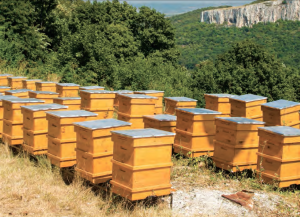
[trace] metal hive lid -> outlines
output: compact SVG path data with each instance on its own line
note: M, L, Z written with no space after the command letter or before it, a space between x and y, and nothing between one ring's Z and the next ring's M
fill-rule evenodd
M92 90L96 88L104 88L106 87L98 86L86 86L82 87L79 87L83 90Z
M267 97L261 96L250 94L245 94L247 95L243 95L234 97L234 99L241 101L248 102L250 102L254 101L267 99Z
M42 94L55 95L59 95L59 93L48 91L33 91L31 90L30 92L38 94Z
M279 100L263 104L261 105L273 108L282 109L288 108L300 105L300 103L286 100L280 99L282 100Z
M81 100L81 98L79 97L58 97L60 98L56 98L54 99L67 100Z
M125 94L130 93L134 93L134 91L128 90L117 90L119 91L115 91L119 94Z
M165 99L170 99L171 100L178 101L181 102L179 101L186 102L197 102L198 100L193 99L185 97L165 97Z
M5 77L10 76L14 76L11 74L0 74L0 77L4 77L5 75Z
M179 109L177 110L183 111L194 114L209 114L213 115L222 114L221 112L216 111L203 108L181 108L183 109Z
M131 123L118 120L114 119L104 119L100 120L87 121L81 122L76 122L73 124L84 128L85 128L93 130L102 129L117 127L125 126L129 126L133 125Z
M0 92L0 96L3 96L5 94L1 93Z
M80 86L80 85L73 83L57 83L58 86Z
M175 121L177 120L177 116L165 114L161 114L157 115L147 115L143 117L145 117L153 119L160 121Z
M72 110L70 111L58 111L50 112L46 112L47 114L51 114L51 115L63 118L66 117L84 117L97 116L97 114L95 113L90 112L83 110Z
M28 79L25 81L42 81L42 79Z
M18 76L14 76L16 77L8 77L12 79L27 78L28 77Z
M136 93L145 93L143 94L150 93L164 93L164 91L154 90L142 90L140 91L133 91Z
M284 136L300 136L300 130L292 127L284 126L275 126L271 127L259 127L259 129L265 130L270 132Z
M145 129L138 129L130 130L114 131L110 131L113 133L129 137L134 138L139 138L156 137L173 136L175 136L175 133L173 133L165 131L155 129L151 128L147 128Z
M54 110L59 109L66 109L69 107L67 106L66 106L58 104L41 104L39 105L35 105L25 106L21 106L21 108L25 108L29 110L36 111Z
M48 84L56 84L58 82L45 81L40 81L42 82L37 82L35 83Z
M32 91L29 89L18 89L14 90L8 90L4 92L15 93L22 93Z
M0 86L0 89L6 89L11 87L5 86Z
M12 103L24 103L39 102L44 102L46 101L34 98L20 98L16 97L18 98L7 99L3 99L3 100L8 101Z
M238 95L226 94L206 94L204 95L212 96L220 98L230 98L235 97Z
M238 124L265 124L265 122L255 120L242 117L217 117L216 119L226 120L227 121L234 122Z
M157 97L150 96L141 94L122 94L122 96L125 96L130 98L141 99L157 99Z
M0 97L0 101L2 100L9 99L13 99L18 98L20 97L9 95L3 95L1 96Z
M93 93L96 93L94 94L101 93L99 94L103 93L110 94L114 94L117 92L115 91L101 90L83 90L79 92Z

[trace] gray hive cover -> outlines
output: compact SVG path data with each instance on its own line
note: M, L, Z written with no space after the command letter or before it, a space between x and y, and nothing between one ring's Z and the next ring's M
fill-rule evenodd
M48 91L33 91L31 90L30 92L38 94L42 94L55 95L59 95L59 93Z
M5 77L10 76L14 76L11 74L0 74L0 77L7 76Z
M283 99L279 100L263 104L261 105L264 106L265 106L278 109L283 109L292 107L297 106L299 106L300 104L300 103L286 100L281 100Z
M0 96L3 96L5 94L1 93L0 92Z
M92 90L98 88L105 88L101 86L83 86L85 87L80 87L80 89L85 90Z
M183 109L179 109L177 110L183 111L194 114L209 114L213 115L222 114L221 112L216 111L203 108L181 108Z
M40 79L28 79L25 81L43 81Z
M57 83L58 86L80 86L80 85L73 83Z
M259 100L263 100L267 99L267 97L261 96L251 94L247 94L245 95L237 96L233 98L233 99L246 102L250 102Z
M83 110L74 110L70 111L60 111L50 112L46 112L47 114L51 114L51 115L63 118L74 117L89 117L94 116L94 117L98 115L98 114L90 112Z
M76 122L73 124L84 128L85 128L93 130L102 129L117 127L126 126L131 126L131 123L126 122L114 119L103 119L101 120L86 121L82 122Z
M46 101L34 98L21 98L15 97L17 98L4 99L2 100L8 101L12 103L25 103L38 102L42 103Z
M130 98L141 99L159 99L156 97L151 96L140 94L122 94L122 96L125 96Z
M238 124L265 124L265 122L255 120L242 117L217 117L216 119L226 120L227 121L234 122Z
M145 117L153 119L160 121L176 121L177 119L177 117L173 115L164 114L160 114L158 115L147 115L143 117Z
M9 99L13 99L18 98L20 97L9 95L2 95L4 96L0 96L0 101L2 100Z
M35 82L38 83L45 84L49 84L58 83L56 82L46 81L43 81L39 82Z
M198 100L193 99L185 97L165 97L165 99L174 100L174 101L183 102L197 102Z
M113 133L129 137L134 138L139 138L156 137L173 136L175 136L175 133L173 133L165 131L155 129L151 128L147 128L145 129L138 129L130 130L114 131L110 131Z
M125 94L134 93L134 91L128 90L117 90L119 91L115 91L119 94Z
M99 94L103 93L107 93L110 94L108 93L114 94L117 92L115 91L101 90L83 90L79 92L93 93L96 93L94 94L101 93Z
M8 77L10 78L15 79L24 78L28 78L26 77L21 76L18 76L14 77Z
M81 100L81 98L79 97L58 97L60 98L56 98L54 99L67 100Z
M220 98L230 98L235 97L238 95L226 94L207 94L205 95L214 96Z
M284 136L300 136L300 130L292 127L284 126L275 126L271 127L259 127L259 129L261 129L278 134Z
M6 89L11 87L5 86L0 86L0 89Z
M29 110L36 111L54 110L59 109L66 109L69 107L67 106L66 106L58 104L41 104L39 105L34 105L26 106L22 106L20 107L25 108Z
M15 93L22 93L32 91L29 89L19 89L15 90L8 90L4 92Z
M133 91L136 93L144 93L142 94L151 93L164 93L164 91L152 90L142 90L140 91Z

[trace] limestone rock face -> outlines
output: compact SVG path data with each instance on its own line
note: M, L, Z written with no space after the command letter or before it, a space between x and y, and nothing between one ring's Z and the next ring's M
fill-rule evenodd
M201 22L220 24L226 23L237 27L242 27L246 26L250 27L254 24L261 22L275 22L280 19L285 20L300 20L300 0L276 0L274 1L269 1L261 3L250 5L235 7L220 9L213 10L203 11L201 15Z

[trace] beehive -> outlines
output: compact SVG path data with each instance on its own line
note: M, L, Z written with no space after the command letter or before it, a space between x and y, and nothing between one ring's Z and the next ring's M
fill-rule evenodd
M87 109L87 108L84 110L95 113L98 115L97 118L98 119L109 119L113 118L114 114L114 110L110 109L105 110L91 109Z
M114 143L112 178L112 192L133 201L147 198L149 196L159 196L171 194L171 189L170 178L172 162L171 163L172 145L174 138L174 133L149 128L147 129L142 129L118 131L112 131L112 139Z
M39 82L43 81L40 79L29 79L27 80L22 80L22 88L25 89L29 89L35 91L36 89L36 84L34 83Z
M119 102L118 95L121 94L134 94L134 92L129 90L119 90L115 92L117 93L115 98L114 101L114 105L115 107L119 107Z
M111 163L113 152L113 143L111 139L111 130L125 130L130 129L130 123L117 120L113 119L106 119L104 120L99 120L82 122L74 123L75 131L77 135L77 139L76 154L77 164L76 169L82 177L96 184L105 182L111 179L112 173L112 163Z
M244 117L261 121L263 120L262 116L263 116L261 108L261 104L263 104L267 102L267 97L259 96L250 94L246 94L246 95L237 96L233 98L230 98L231 108L231 116L234 117Z
M137 91L133 92L136 94L140 94L156 97L157 99L155 105L155 114L162 114L163 112L163 103L164 91L150 90L145 90L141 91Z
M159 115L143 116L144 126L144 128L152 128L166 131L175 133L177 117L172 115L165 114L161 114Z
M79 87L80 92L82 90L104 90L105 88L106 87L98 86L85 86L83 87Z
M0 93L2 93L2 94L6 91L11 90L11 87L5 86L0 86ZM0 76L0 78L1 78L1 77Z
M21 98L29 98L29 91L31 90L27 89L17 89L13 90L9 90L5 91L5 95L15 96Z
M2 100L5 99L12 99L17 98L19 97L11 96L0 96L0 137L2 137L3 130L3 126L4 110Z
M44 81L42 82L36 82L36 91L45 91L56 92L56 82Z
M218 111L222 113L222 115L226 115L230 116L231 112L231 105L229 99L230 98L234 97L237 95L225 94L204 94L205 98L205 102L206 104L205 108L208 109Z
M97 90L83 90L85 91L80 91L81 101L81 109L98 110L98 111L105 110L113 110L114 100L116 96L116 92L115 91Z
M279 187L287 187L293 184L300 184L300 130L291 127L285 126L275 126L273 127L265 127L259 128L258 134L259 136L259 149L257 153L258 157L257 162L258 177L261 177L265 183L271 183L278 182Z
M261 105L263 113L263 119L265 123L266 121L266 126L291 126L299 124L300 117L299 113L300 107L300 103L284 100L278 100L272 102L266 103Z
M47 154L50 159L51 163L59 167L68 167L73 166L76 162L76 154L75 150L76 146L76 134L74 130L73 122L80 122L84 121L93 120L97 118L97 114L86 111L80 110L74 110L70 111L64 111L46 112L46 118L48 121L48 152Z
M12 77L14 75L10 74L0 74L0 86L8 86L8 77Z
M44 100L46 104L50 104L54 103L54 99L58 97L59 94L55 92L47 91L29 91L29 97L31 98L35 98L39 99Z
M213 140L215 136L216 130L215 123L215 119L217 115L222 114L219 112L202 108L186 108L182 109L176 109L177 123L176 130L176 134L174 144L174 153L180 153L188 157L196 157L207 154L212 154L214 150Z
M79 96L78 92L79 94L79 89L80 85L72 83L57 83L56 86L56 92L59 93L59 97L77 97Z
M19 76L17 77L10 77L6 78L8 79L8 86L12 88L10 89L22 89L23 83L22 85L22 81L28 79L25 77Z
M166 97L164 98L165 104L165 114L175 115L177 107L178 108L195 108L197 105L197 100L188 98L186 97Z
M55 98L54 97L53 102L57 104L64 105L68 106L68 110L80 110L81 106L81 98L79 97L58 97L60 98Z
M260 127L264 127L264 122L254 120L241 117L226 117L224 118L216 118L216 133L214 147L214 153L213 160L216 166L217 167L234 172L239 171L246 169L256 169L257 159L258 143L259 145L258 128Z

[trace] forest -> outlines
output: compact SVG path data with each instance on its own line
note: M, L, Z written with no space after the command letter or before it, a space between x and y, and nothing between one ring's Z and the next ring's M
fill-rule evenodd
M275 23L256 25L252 28L240 28L212 25L198 22L203 9L168 18L153 9L147 7L135 8L125 2L121 4L118 0L98 2L87 2L80 0L12 0L0 2L0 67L1 73L11 73L24 75L30 78L37 78L89 85L96 84L103 85L110 90L128 89L133 90L151 89L164 90L166 96L184 96L199 99L199 106L204 106L203 93L224 93L241 94L250 93L268 96L270 100L284 99L300 101L299 90L299 57L297 53L300 47L299 33L300 27L300 22L282 21Z

